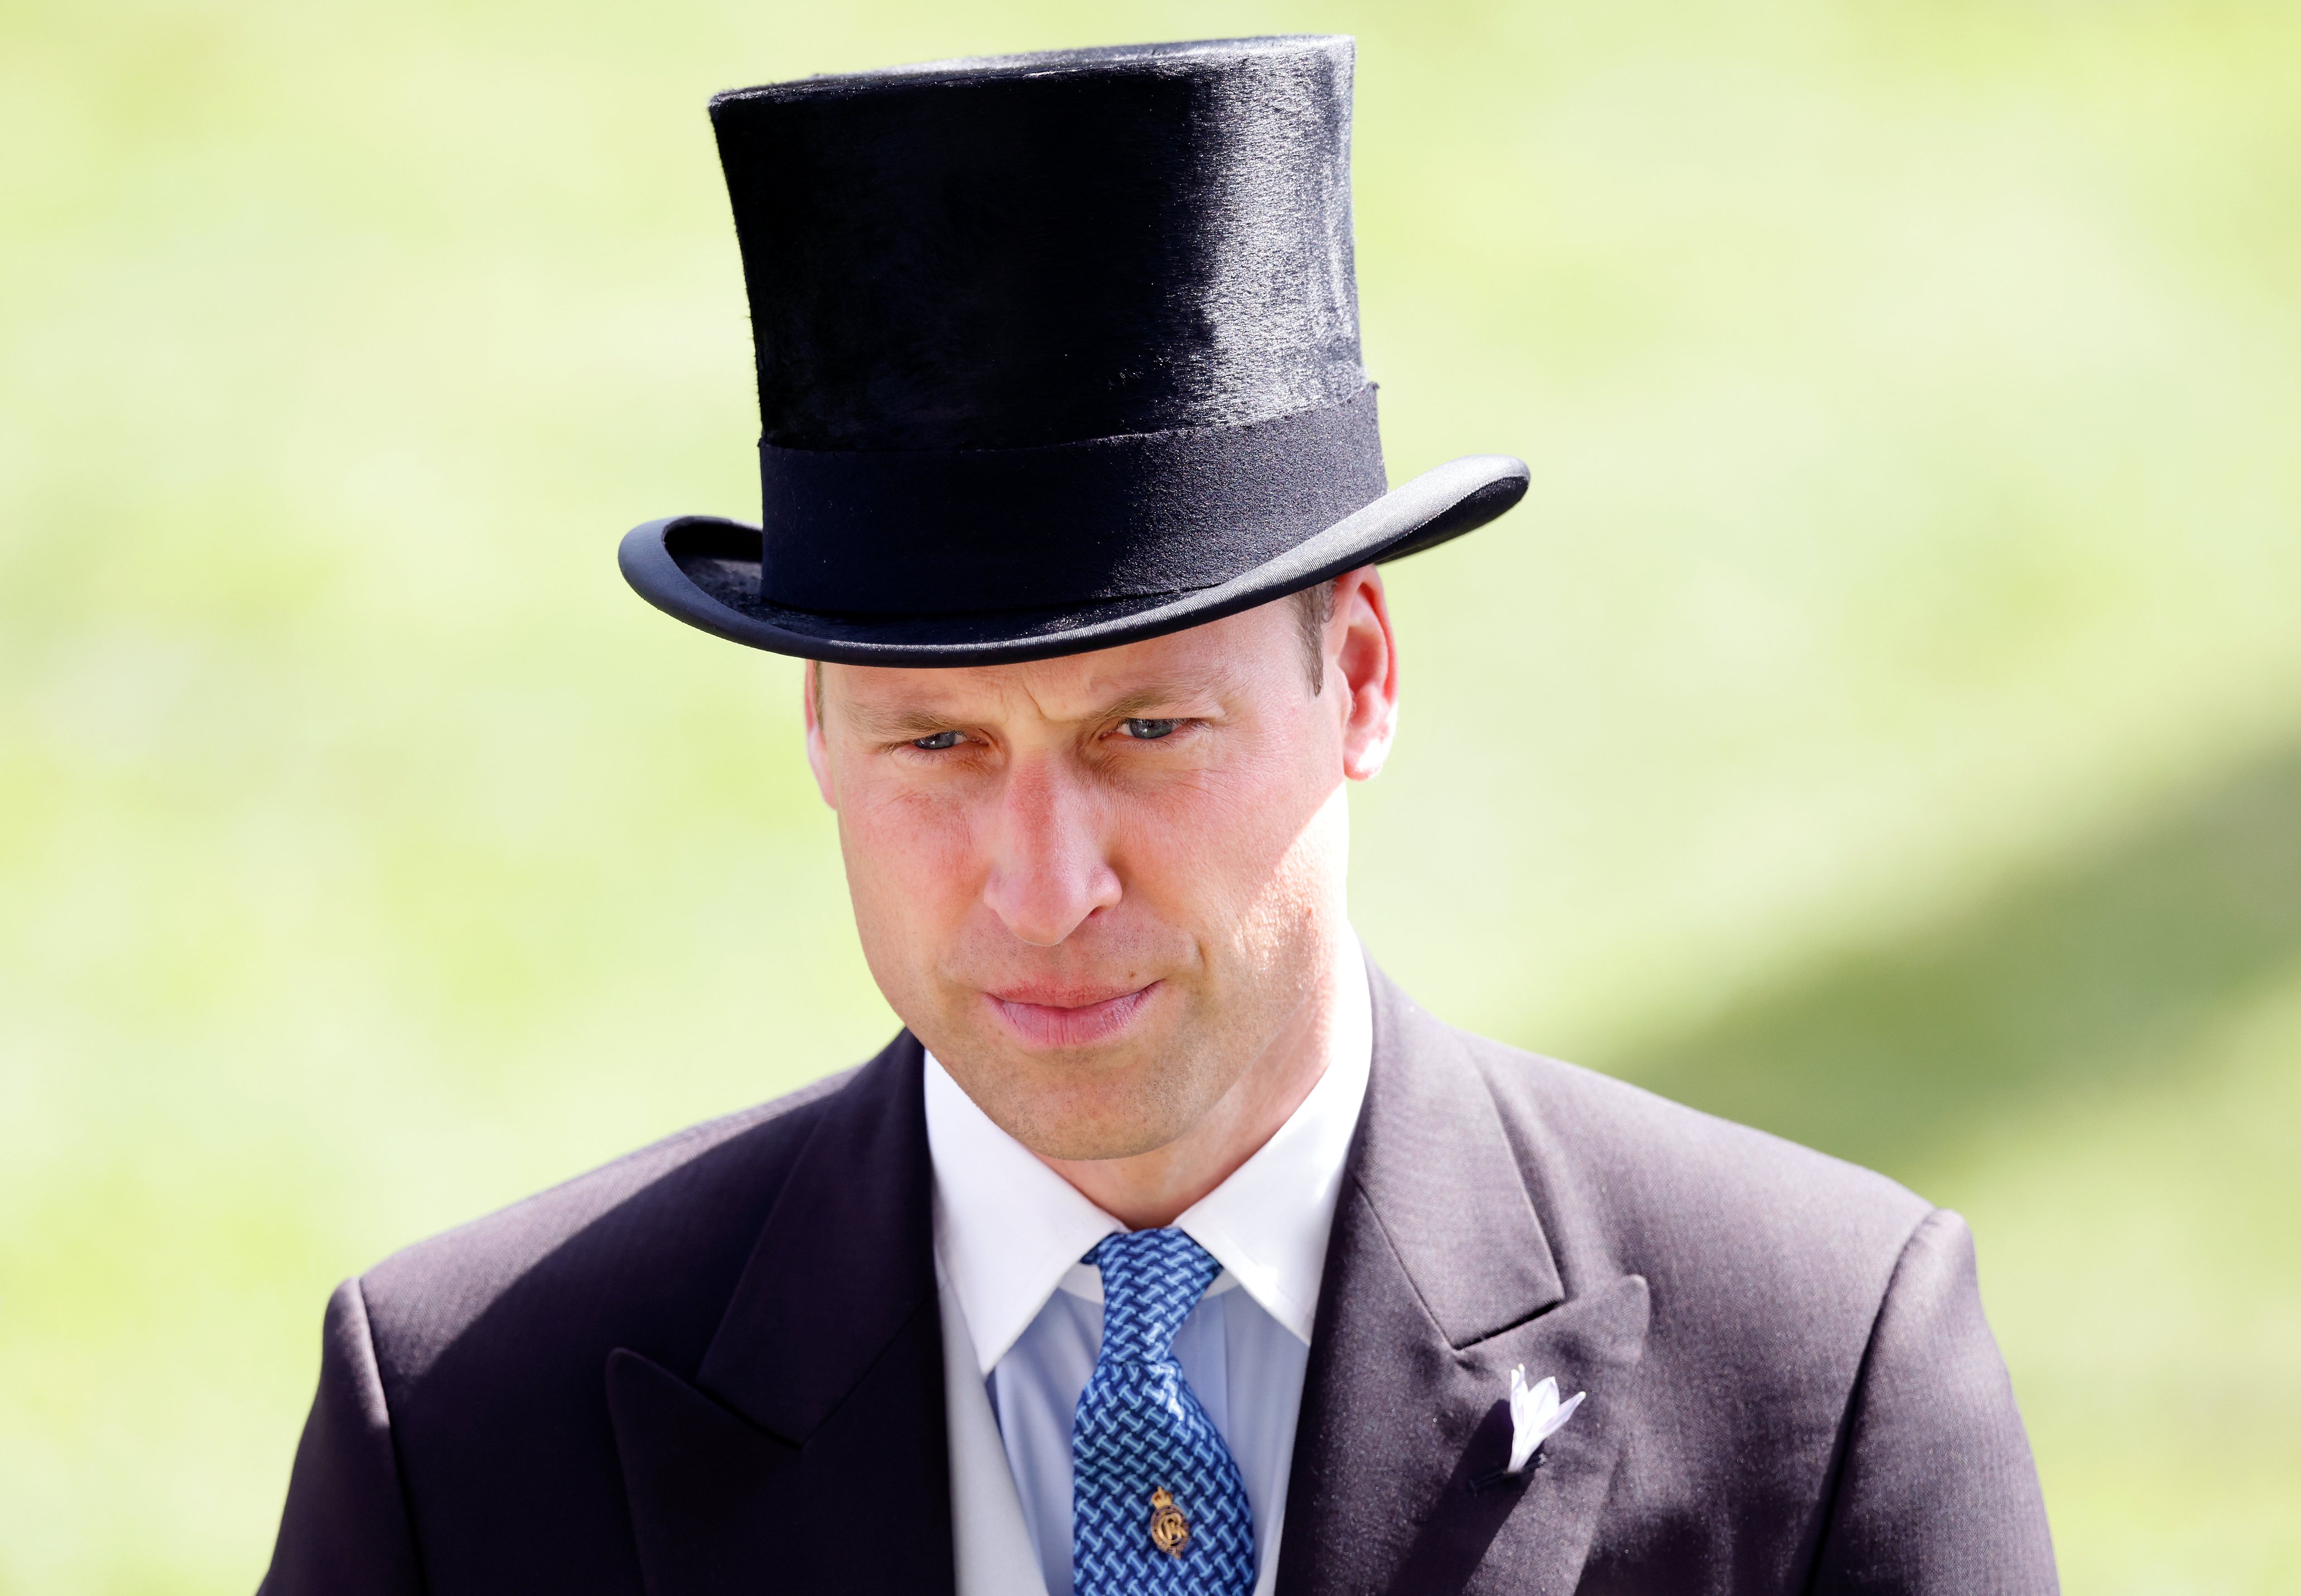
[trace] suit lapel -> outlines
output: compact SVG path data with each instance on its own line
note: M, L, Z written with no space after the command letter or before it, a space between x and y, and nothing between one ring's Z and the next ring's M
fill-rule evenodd
M951 1592L954 1583L941 1339L933 1265L930 1162L925 1131L920 1049L907 1032L822 1105L819 1123L799 1154L692 1383L627 1349L612 1355L607 1375L610 1407L648 1596L755 1596L833 1588L864 1596Z
M1278 1596L1499 1591L1564 1593L1574 1589L1612 1475L1648 1318L1645 1281L1635 1275L1584 1283L1569 1297L1492 1095L1460 1042L1376 973L1374 1066L1331 1237L1297 1437L1276 1585ZM1510 1433L1506 1400L1510 1370L1523 1363L1529 1383L1553 1375L1563 1394L1590 1393L1571 1421L1545 1445L1544 1466L1522 1480L1485 1483L1506 1465Z

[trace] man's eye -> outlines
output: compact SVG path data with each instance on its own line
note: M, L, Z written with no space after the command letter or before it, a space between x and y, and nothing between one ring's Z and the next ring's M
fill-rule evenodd
M946 731L912 740L911 746L926 751L937 751L948 749L956 746L963 740L963 734L956 731Z
M1129 738L1143 740L1153 740L1168 737L1184 723L1179 719L1159 719L1133 718L1122 723L1121 729Z

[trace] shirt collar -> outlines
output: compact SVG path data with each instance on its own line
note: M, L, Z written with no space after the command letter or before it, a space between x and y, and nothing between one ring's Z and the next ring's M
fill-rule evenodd
M961 1303L983 1374L993 1370L1076 1264L1102 1237L1125 1229L992 1121L930 1053L925 1059L925 1116L934 1175L934 1233L938 1261ZM1344 1162L1363 1103L1372 1053L1371 1005L1364 959L1354 937L1344 938L1328 1063L1318 1082L1275 1134L1224 1182L1176 1221L1265 1311L1308 1344Z

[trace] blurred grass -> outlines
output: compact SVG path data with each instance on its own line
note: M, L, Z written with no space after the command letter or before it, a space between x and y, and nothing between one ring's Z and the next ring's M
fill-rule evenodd
M760 1098L867 1052L891 1026L852 947L831 836L798 761L791 669L674 627L621 589L612 541L648 515L755 503L742 288L700 103L713 88L821 69L1067 43L1311 29L1360 36L1358 189L1363 307L1396 480L1455 452L1513 448L1536 468L1528 505L1481 536L1395 569L1410 703L1393 767L1360 798L1356 915L1378 957L1440 1013L1878 1166L1973 1219L1990 1303L2037 1441L2071 1592L2281 1591L2301 1585L2301 306L2300 15L2273 4L1117 4L567 5L0 4L0 1591L245 1591L260 1570L313 1371L324 1291L382 1252L694 1119Z

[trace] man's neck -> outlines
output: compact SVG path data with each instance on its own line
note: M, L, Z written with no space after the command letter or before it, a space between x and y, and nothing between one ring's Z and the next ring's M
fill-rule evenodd
M1365 1047L1366 973L1356 937L1345 929L1334 958L1260 1057L1191 1131L1165 1146L1134 1157L1101 1160L1041 1159L1100 1208L1133 1230L1166 1226L1217 1187L1284 1126L1321 1080L1342 1046Z

